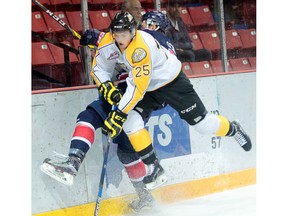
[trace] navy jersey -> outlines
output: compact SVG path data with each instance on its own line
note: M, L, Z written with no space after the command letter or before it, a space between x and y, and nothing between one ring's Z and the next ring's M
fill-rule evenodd
M172 44L171 40L166 36L156 31L147 29L143 29L145 30L141 30L146 32L148 33L154 37L160 44L161 45L171 52L172 54L176 55L176 52L174 46Z

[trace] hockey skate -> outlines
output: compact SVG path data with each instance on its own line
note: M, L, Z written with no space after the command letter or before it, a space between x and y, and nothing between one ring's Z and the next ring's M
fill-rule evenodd
M66 161L55 160L53 161L52 159L48 158L45 159L40 167L41 171L43 172L54 179L64 184L69 186L73 185L73 180L74 178L77 174L81 161L78 157L72 156L68 157L66 157Z
M146 187L148 190L152 190L164 184L167 180L167 176L166 176L163 168L158 161L157 159L154 163L155 164L150 165L149 169L151 170L152 168L151 174L148 174L143 180L143 181L146 185Z
M252 144L250 138L241 126L239 122L235 121L232 121L231 124L235 129L236 133L235 131L234 137L235 139L239 144L245 151L249 151L252 147Z
M134 186L138 195L138 198L132 201L129 205L129 206L132 210L136 212L140 212L140 211L153 208L155 201L153 197L149 191L146 188L145 184L142 182L136 182L138 183L133 183Z

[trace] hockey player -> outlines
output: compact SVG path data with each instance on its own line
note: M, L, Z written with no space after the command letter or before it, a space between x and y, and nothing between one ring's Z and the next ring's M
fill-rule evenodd
M93 144L95 137L95 131L103 126L103 123L111 109L111 105L105 101L103 97L101 97L88 105L86 109L79 113L71 141L68 154L68 158L63 160L46 158L40 168L43 172L58 181L66 185L72 185L74 178L77 174L81 164L84 160L85 156ZM149 171L147 167L140 158L131 145L125 133L123 132L112 142L118 144L117 153L119 159L122 163L134 188L139 198L134 200L130 203L130 207L136 211L139 211L143 208L152 207L154 204L154 199L144 183L143 184L143 179L147 176ZM114 99L120 96L121 92L116 91L114 95Z
M104 123L103 130L106 133L111 132L112 137L117 137L123 129L128 136L133 147L140 156L145 164L154 166L153 165L157 158L153 148L151 139L148 132L144 127L144 120L151 111L160 105L166 103L178 111L180 117L195 128L200 133L221 136L232 136L243 149L247 151L251 150L251 140L237 121L230 122L226 117L208 113L204 105L186 76L181 69L181 63L176 56L160 45L158 41L149 34L141 30L137 30L134 18L127 12L118 12L113 20L110 27L111 31L98 41L99 45L98 52L95 57L95 64L92 75L97 85L101 87L107 86L107 93L112 93L108 90L114 88L110 81L113 74L113 68L116 63L123 65L129 72L126 82L128 87L119 102L117 110L111 111Z
M66 185L72 185L74 178L77 174L81 164L92 145L93 145L95 137L95 131L103 126L104 121L111 110L111 104L119 102L120 99L127 86L125 80L127 73L123 68L119 68L119 65L116 65L118 88L113 88L113 92L108 93L106 92L107 88L102 86L99 90L105 97L101 96L86 107L86 109L79 113L74 130L71 141L68 154L68 160L64 156L62 162L59 158L55 159L46 158L40 167L41 171L58 181ZM130 203L130 207L136 211L140 211L144 208L151 208L154 204L154 200L149 190L157 187L166 182L167 178L161 165L157 163L157 169L152 170L146 165L143 162L130 143L127 136L124 132L121 132L119 136L112 141L117 144L118 144L117 153L119 159L123 164L128 176L136 191L139 199L134 200ZM103 32L88 31L83 36L79 43L82 45L88 45L88 40L91 45L97 45L97 39L106 34ZM92 40L91 39L91 34L93 35Z
M150 11L146 13L142 16L142 18L141 29L146 32L152 35L159 43L173 54L176 55L176 53L175 49L170 40L167 36L166 38L165 32L169 24L169 22L167 16L163 13L159 11Z

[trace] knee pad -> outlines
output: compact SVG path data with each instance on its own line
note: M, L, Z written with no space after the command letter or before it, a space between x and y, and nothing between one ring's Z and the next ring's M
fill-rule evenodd
M141 116L137 111L133 110L131 110L128 115L126 120L123 125L123 129L127 135L132 134L144 128L144 122Z
M198 123L199 124L194 125L195 130L200 133L203 134L208 134L213 135L218 131L220 127L220 123L221 123L219 118L214 114L207 113L203 120Z

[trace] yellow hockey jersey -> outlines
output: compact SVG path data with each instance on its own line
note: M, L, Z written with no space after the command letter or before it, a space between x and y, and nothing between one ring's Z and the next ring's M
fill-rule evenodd
M127 85L126 91L120 101L118 107L122 112L127 113L134 108L137 103L142 100L146 92L154 91L171 82L177 77L181 70L181 63L176 56L160 45L158 41L151 35L141 30L136 30L135 36L124 52L122 53L116 45L111 33L107 33L98 40L99 45L93 63L91 74L98 86L99 86L104 82L112 79L116 62L129 71L130 72L126 79Z

